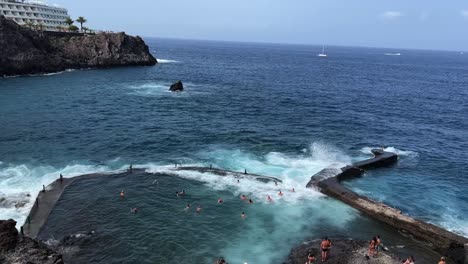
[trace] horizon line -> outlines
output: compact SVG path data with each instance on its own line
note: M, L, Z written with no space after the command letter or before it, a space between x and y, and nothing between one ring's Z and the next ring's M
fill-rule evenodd
M302 43L284 42L257 41L230 40L216 39L189 38L179 37L166 37L146 36L142 36L142 38L152 38L159 39L178 40L195 41L218 42L233 43L256 44L261 44L284 45L309 46L322 46L323 44ZM457 52L455 53L464 52L468 52L468 50L455 50L433 49L428 48L424 49L413 48L393 47L379 47L375 46L355 45L343 45L331 44L329 45L324 45L327 47L337 47L358 48L381 49L392 49L395 51L407 50L420 51L428 51L451 52Z

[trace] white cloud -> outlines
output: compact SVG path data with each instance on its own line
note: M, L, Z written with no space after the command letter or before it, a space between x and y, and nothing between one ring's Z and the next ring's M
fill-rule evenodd
M402 16L402 13L397 11L387 11L382 14L383 17L387 19L395 19Z
M461 15L468 18L468 10L462 10L461 13Z

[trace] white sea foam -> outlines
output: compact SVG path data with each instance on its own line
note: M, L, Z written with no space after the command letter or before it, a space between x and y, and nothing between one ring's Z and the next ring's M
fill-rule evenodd
M26 76L28 77L45 76L51 76L65 73L74 71L77 69L65 69L67 70L55 72L49 73L32 74L24 75L18 75L4 76L0 76L0 78L14 78Z
M258 181L253 178L241 178L239 183L234 175L229 175L224 177L212 174L192 171L175 170L173 165L165 166L158 164L142 164L137 167L146 167L148 172L157 173L164 173L201 182L211 189L227 192L237 199L243 194L260 206L246 208L247 216L245 227L239 236L233 237L231 243L219 253L231 263L271 263L287 254L288 248L283 246L291 241L299 241L303 238L305 230L309 230L314 226L325 224L336 229L344 228L348 222L360 216L355 210L338 202L322 199L323 195L316 191L305 187L311 176L322 169L331 165L347 163L350 159L338 149L325 143L314 143L306 150L306 154L288 155L277 152L273 152L262 155L256 155L237 149L228 149L217 146L197 154L205 162L201 163L182 164L188 166L207 166L211 163L215 167L228 169L241 172L246 168L249 172L266 176L272 176L284 181L276 186L273 182L267 183ZM267 199L269 194L275 202L270 203ZM281 189L283 196L277 195ZM236 176L243 177L242 173ZM162 182L163 178L158 180Z
M350 162L350 158L334 146L320 142L316 142L311 145L306 155L297 155L293 156L287 155L277 152L272 152L260 157L238 150L232 150L220 148L201 152L199 155L204 159L212 160L215 167L226 168L242 172L245 168L249 172L266 176L272 176L284 181L277 186L273 183L266 184L253 179L241 179L241 184L237 184L237 178L232 176L222 177L209 173L203 173L191 171L174 170L172 166L160 166L156 164L145 164L137 166L147 168L147 171L153 173L166 173L185 178L199 181L216 190L226 190L231 191L234 195L247 194L253 197L257 200L266 202L267 194L280 201L291 203L306 199L312 199L323 195L311 189L305 187L311 176L324 168L331 166L341 167ZM207 164L184 164L192 166L206 166ZM281 198L277 195L280 190L285 194ZM296 192L290 192L294 188Z
M170 87L172 83L168 81L152 81L154 82L149 82L138 84L134 84L128 85L134 95L142 96L147 97L165 97L170 96L180 98L206 93L201 88L204 86L198 84L187 82L183 82L184 87L184 91L180 93L176 93L169 91L169 87Z
M168 63L178 63L180 62L175 60L165 59L157 58L158 63L163 63L161 64Z
M49 73L42 74L32 75L30 76L49 76L61 74L69 72L75 71L75 69L65 69L67 70L57 72Z
M396 153L399 156L418 157L418 153L413 151L406 150L401 150L397 148L393 147L385 147L384 150L385 151ZM371 150L374 149L379 148L381 147L365 147L361 149L361 153L368 154L372 154Z
M18 222L18 227L23 223L33 204L38 193L42 189L42 185L47 185L58 178L61 173L66 177L70 177L88 173L110 171L110 168L103 166L83 165L79 164L66 166L61 168L57 168L50 166L38 166L34 167L27 165L18 165L2 163L0 166L0 200L4 200L0 204L0 219L7 219L11 218Z

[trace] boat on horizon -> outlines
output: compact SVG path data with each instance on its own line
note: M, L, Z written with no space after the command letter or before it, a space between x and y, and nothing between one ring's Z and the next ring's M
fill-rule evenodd
M391 56L399 56L402 54L400 53L384 53L384 55Z
M322 52L318 54L318 57L327 57L327 54L325 53L324 44L322 47Z

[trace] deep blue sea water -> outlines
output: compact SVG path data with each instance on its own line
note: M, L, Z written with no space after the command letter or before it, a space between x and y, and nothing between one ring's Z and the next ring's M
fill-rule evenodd
M249 208L248 215L262 215L239 222L239 208L232 206L225 224L233 226L224 229L217 226L199 238L209 242L183 242L177 250L204 260L222 254L238 262L267 263L281 259L290 249L278 250L281 241L291 244L304 238L329 233L331 229L337 229L336 234L358 236L350 227L358 229L359 223L367 221L354 210L337 202L330 203L316 192L301 189L314 173L331 164L344 164L369 156L370 148L384 145L401 155L398 164L391 168L367 172L364 177L347 183L354 190L398 208L406 213L468 236L468 163L468 57L454 52L338 47L330 47L326 59L315 56L321 48L315 46L241 43L156 39L146 39L150 49L161 63L153 67L135 67L95 70L79 70L50 75L0 79L0 196L8 198L0 207L0 218L13 217L22 223L30 207L14 208L16 201L33 201L37 190L60 175L71 176L90 172L117 170L131 163L157 172L177 162L183 164L213 164L218 167L276 176L284 180L284 189L295 187L299 192L285 197L272 207L264 201L265 194L275 194L277 187L250 184L246 187L200 175L182 175L180 179L169 178L160 185L175 186L186 186L212 196L198 199L205 204L221 195L234 205L239 194L246 193L262 201L256 209ZM169 261L175 257L169 253L150 255L150 249L135 248L127 262L148 260ZM177 95L167 91L169 85L180 78L185 83L186 91ZM123 187L116 184L95 191L109 198ZM211 221L201 218L190 218L186 225L210 227ZM156 216L143 208L140 217L146 225L152 215L162 222L165 216ZM184 206L169 200L157 206L164 210ZM83 225L99 230L100 222L90 220ZM141 192L146 193L153 189L151 176L143 182L150 188ZM126 229L117 223L106 235ZM156 232L144 239L157 243ZM384 56L385 52L401 52L402 56ZM221 237L228 241L216 243L215 234ZM52 215L58 220L68 215L57 213ZM238 234L242 229L250 231L247 237ZM128 217L128 204L120 217ZM220 215L213 215L214 222L221 223ZM168 234L178 229L168 224ZM147 200L135 198L142 207ZM331 210L331 214L323 215L322 210ZM56 234L65 234L65 224L61 230ZM263 226L267 218L273 223ZM97 257L90 252L88 260ZM288 222L298 223L294 229ZM162 238L174 242L169 235ZM216 206L213 212L221 213ZM66 194L62 202L67 203Z

